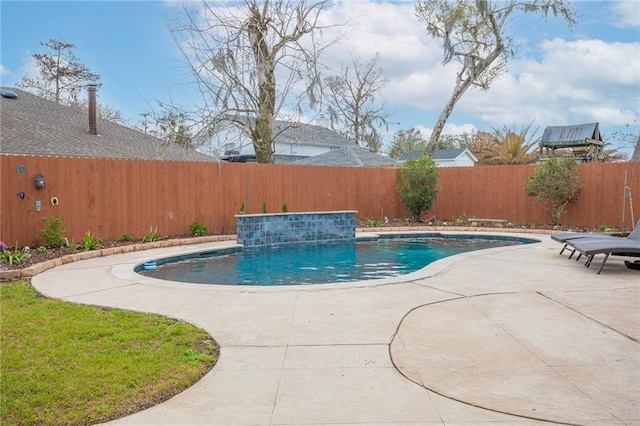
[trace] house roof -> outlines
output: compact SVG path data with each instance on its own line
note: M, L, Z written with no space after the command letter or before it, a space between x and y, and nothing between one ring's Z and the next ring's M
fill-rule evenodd
M276 135L275 139L276 143L320 146L334 148L350 147L353 143L333 130L318 125L278 121L274 122L274 132Z
M292 164L301 165L329 166L350 167L363 167L386 166L392 166L400 163L395 159L368 151L353 144L351 146L335 149L325 153L296 161Z
M0 88L0 89L14 92L18 97L13 99L0 96L0 154L13 154L61 156L142 159L153 160L203 161L215 161L215 158L193 150L166 144L159 139L130 128L97 117L98 135L88 134L88 114L15 88Z
M456 149L439 149L435 150L432 156L432 160L454 160L460 157L464 152L469 150L462 148ZM475 160L475 157L469 152Z
M457 159L466 152L474 161L477 161L476 157L468 149L464 148L460 148L456 149L436 149L431 157L434 161L438 160L440 161L453 160ZM402 161L410 160L414 160L420 158L424 155L424 151L411 151L407 153L402 157Z
M540 141L540 147L570 147L581 146L591 144L597 144L602 145L603 141L599 129L599 123L589 123L585 124L564 126L549 126L545 129Z
M635 162L640 162L640 136L638 136L638 140L637 141L630 161Z

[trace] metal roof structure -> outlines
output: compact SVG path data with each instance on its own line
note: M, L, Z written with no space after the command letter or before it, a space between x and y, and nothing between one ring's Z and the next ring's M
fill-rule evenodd
M559 149L571 148L575 157L584 162L597 161L602 153L604 143L599 130L599 122L578 125L558 126L548 126L544 131L539 144L542 157L552 157L556 155L556 150Z
M88 113L71 108L18 89L1 87L2 91L9 91L15 94L16 98L0 96L0 153L4 154L107 158L211 162L216 161L214 157L189 149L173 145L167 145L161 140L145 133L97 117L97 136L88 132L89 124Z
M573 147L593 144L604 145L599 129L599 123L589 123L585 124L564 126L549 126L545 129L540 141L540 147Z

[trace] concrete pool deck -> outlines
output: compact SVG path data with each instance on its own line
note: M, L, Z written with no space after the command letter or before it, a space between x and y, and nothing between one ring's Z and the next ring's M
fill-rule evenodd
M222 347L218 364L194 386L156 407L107 423L111 425L497 425L569 424L580 425L640 425L640 272L625 268L621 257L611 257L600 276L596 274L599 258L591 268L557 253L561 246L546 235L497 234L540 239L541 243L490 249L445 258L404 279L334 285L289 286L272 288L193 285L156 280L133 273L133 266L154 258L231 245L232 241L147 250L90 259L58 266L32 277L32 285L45 295L72 302L158 313L187 321L206 329Z

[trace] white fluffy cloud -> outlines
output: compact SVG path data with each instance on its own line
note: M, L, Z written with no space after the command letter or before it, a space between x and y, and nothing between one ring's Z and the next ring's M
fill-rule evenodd
M8 76L10 73L10 71L2 64L0 64L0 77Z
M611 9L616 19L615 25L619 27L636 27L640 26L640 3L636 0L621 0L612 4Z
M623 125L638 119L640 92L640 42L611 42L586 38L575 40L555 38L544 40L527 40L508 64L509 72L496 81L488 91L468 90L456 106L445 133L460 133L473 127L470 117L475 118L474 123L490 127L509 125L522 126L533 122L535 126L557 125L597 121L611 125ZM384 94L388 106L395 110L397 118L405 128L421 125L427 134L450 95L455 83L456 65L452 64L442 67L442 50L438 41L429 38L423 26L414 15L414 3L398 3L367 1L343 1L335 4L325 19L329 22L349 22L338 30L344 31L339 43L330 50L329 55L338 67L340 61L347 63L349 53L353 52L366 60L379 51L381 64L391 80ZM619 25L638 26L640 1L618 1L611 5L617 16ZM414 110L414 116L421 116L421 122L407 122L403 116L408 108ZM415 114L416 109L424 114Z

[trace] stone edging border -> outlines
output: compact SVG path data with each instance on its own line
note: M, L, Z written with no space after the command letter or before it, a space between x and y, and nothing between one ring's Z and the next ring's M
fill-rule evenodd
M23 278L30 278L40 273L52 268L60 265L93 258L144 250L176 246L206 243L233 240L237 239L235 235L214 235L209 236L163 240L152 242L142 243L106 248L98 250L84 251L66 255L61 257L36 264L20 270L10 270L0 271L0 282L17 280Z
M176 246L235 240L237 235L216 235L199 237L172 239L107 248L98 250L84 251L67 255L36 264L24 269L8 270L0 271L0 282L6 282L26 278L30 278L51 268L65 264L93 258L138 251ZM447 231L470 232L490 232L544 234L552 234L560 231L523 228L470 227L436 226L412 226L410 227L385 227L357 228L355 232L394 232L413 231L432 232Z

